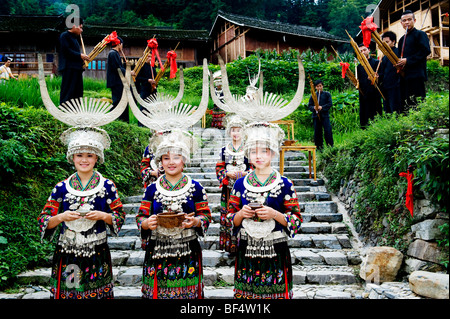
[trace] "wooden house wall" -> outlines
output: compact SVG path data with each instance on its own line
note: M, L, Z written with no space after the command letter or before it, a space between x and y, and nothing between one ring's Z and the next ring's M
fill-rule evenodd
M320 51L324 46L331 50L329 41L292 35L287 35L275 32L256 29L235 25L222 19L222 24L217 28L216 34L212 34L213 42L212 54L211 59L212 63L217 63L216 53L220 54L226 63L236 60L240 57L244 58L250 55L258 49L267 50L275 50L280 53L286 50L296 49L302 52L310 48L315 51Z
M442 65L448 64L449 58L449 19L445 17L445 13L448 13L449 6L448 1L428 0L395 0L380 18L380 26L381 32L390 31L396 33L398 39L404 35L405 31L402 26L400 20L402 12L406 10L413 10L416 20L415 28L427 32L430 40L430 45L432 52L429 57L439 59Z

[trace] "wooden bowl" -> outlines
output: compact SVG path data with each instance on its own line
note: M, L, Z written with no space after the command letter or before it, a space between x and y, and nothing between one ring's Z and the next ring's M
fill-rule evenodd
M185 214L181 212L180 213L168 212L165 212L157 214L157 217L158 225L163 227L166 228L173 228L180 227L185 218Z

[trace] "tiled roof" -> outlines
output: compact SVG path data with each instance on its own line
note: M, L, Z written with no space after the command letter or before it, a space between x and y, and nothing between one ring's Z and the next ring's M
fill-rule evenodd
M302 37L306 37L318 39L322 39L331 41L344 42L348 42L348 40L337 36L332 35L326 32L319 28L312 27L285 23L279 23L281 22L263 20L224 12L219 10L215 21L212 29L211 30L210 36L218 19L221 18L237 25L243 26L280 33L294 35Z
M58 16L54 15L50 16L36 15L0 15L0 31L21 32L62 32L65 28L65 20L62 15Z
M93 25L85 23L83 30L83 37L91 37L105 36L109 34L113 31L117 31L118 35L125 38L134 38L138 39L145 38L150 38L154 36L159 39L174 40L209 41L209 35L207 30L181 30L165 28L157 28L145 26L140 26L132 27L121 25ZM65 24L65 19L62 15L44 16L0 15L0 31L21 32L62 32L66 29Z
M131 38L139 39L144 38L148 39L154 36L158 39L175 40L208 41L209 39L208 31L204 30L185 30L158 28L139 26L134 27L122 26L116 26L94 25L84 24L83 36L105 36L109 34L113 31L117 31L118 36L130 39Z

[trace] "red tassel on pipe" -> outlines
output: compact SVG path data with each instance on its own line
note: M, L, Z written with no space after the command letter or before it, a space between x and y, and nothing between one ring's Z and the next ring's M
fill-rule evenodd
M359 27L362 31L363 37L363 44L368 48L370 44L371 40L371 33L377 29L378 27L373 21L373 17L367 17L367 18L363 20L363 21Z
M177 66L176 59L177 55L175 51L169 51L167 54L167 59L169 60L170 70L170 74L169 78L175 78L177 70Z
M414 203L413 200L413 183L414 175L411 168L409 167L407 172L403 172L399 173L399 176L408 178L407 179L407 188L405 205L408 209L410 212L411 216L413 216Z
M157 39L153 38L147 41L149 49L152 49L151 61L151 66L154 67L155 65L155 57L157 57L161 68L162 68L163 64L162 65L161 61L158 50L157 51L158 45Z
M342 67L342 78L345 78L346 73L350 65L349 63L345 62L340 62L340 66Z

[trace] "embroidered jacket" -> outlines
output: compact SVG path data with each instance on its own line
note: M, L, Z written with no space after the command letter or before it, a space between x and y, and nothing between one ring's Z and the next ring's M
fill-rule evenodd
M279 223L277 221L273 231L280 231L284 230L288 236L292 237L299 232L301 224L303 221L300 211L297 195L292 182L287 178L281 175L278 184L267 195L264 205L271 207L284 215L288 225L284 227ZM248 192L245 186L245 182L256 188L266 186L272 183L277 183L276 175L273 175L263 186L258 180L253 172L246 176L237 180L230 195L230 198L228 206L228 213L227 217L232 221L239 210L250 202L247 196ZM242 225L233 228L234 234L237 235Z
M140 227L143 221L153 215L163 212L166 208L163 202L164 195L158 191L158 186L170 193L182 189L191 181L191 187L184 193L180 197L182 211L187 214L195 212L195 217L198 217L202 222L201 227L196 227L195 230L201 237L205 234L211 221L211 212L208 204L206 192L205 191L201 184L185 175L182 178L177 184L173 186L165 179L165 175L163 175L155 182L147 187L142 199L139 211L136 217L136 221L143 240L147 240L151 235L151 230L145 230ZM155 185L159 182L159 186Z
M83 204L89 204L91 210L103 211L112 215L112 225L108 225L112 234L117 235L125 221L125 213L117 190L115 184L111 181L105 178L99 172L95 172L88 184L82 189L81 183L75 173L67 179L58 183L54 188L43 209L38 218L41 235L41 239L53 237L58 227L51 229L47 229L50 218L68 210L77 210ZM94 226L94 232L96 236L104 236L106 232L106 222L97 220ZM59 226L60 238L62 238L67 229L64 222Z

